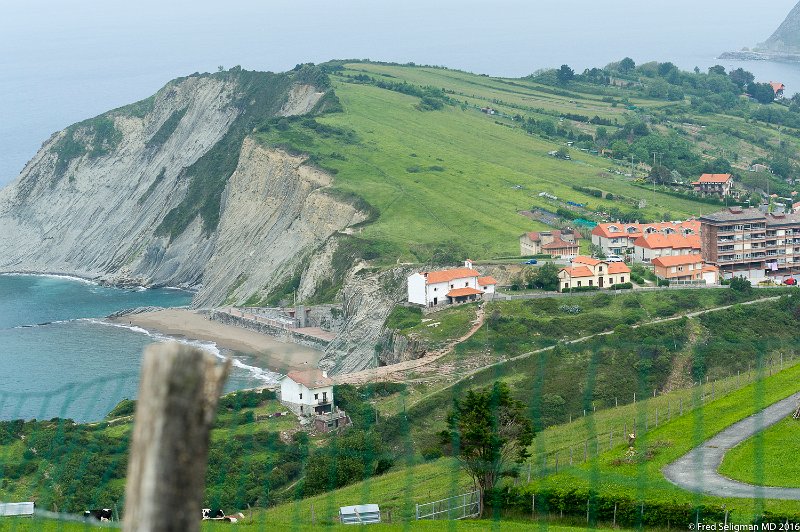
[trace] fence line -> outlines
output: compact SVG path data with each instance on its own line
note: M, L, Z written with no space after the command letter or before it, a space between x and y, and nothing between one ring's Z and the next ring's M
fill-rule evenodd
M416 520L435 520L439 519L454 520L459 520L480 515L480 491L476 490L471 492L428 503L416 504Z

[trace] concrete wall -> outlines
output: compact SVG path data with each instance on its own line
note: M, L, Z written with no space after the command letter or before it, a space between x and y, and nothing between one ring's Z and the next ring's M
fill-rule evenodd
M324 351L330 342L289 329L285 329L222 312L216 311L211 311L208 316L213 320L225 324L252 330L264 334L271 336L283 342L289 342L308 347L317 350Z

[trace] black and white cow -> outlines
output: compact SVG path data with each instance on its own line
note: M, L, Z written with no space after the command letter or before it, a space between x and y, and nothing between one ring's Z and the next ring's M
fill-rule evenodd
M113 517L113 513L111 509L103 508L105 509L86 510L84 513L84 519L95 519L99 521L111 521Z
M223 519L225 516L224 512L220 509L215 509L204 508L202 511L202 520L213 519Z

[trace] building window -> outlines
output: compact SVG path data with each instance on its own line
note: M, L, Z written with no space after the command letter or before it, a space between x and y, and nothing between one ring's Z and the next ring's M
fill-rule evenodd
M577 281L577 287L581 287L582 285L582 281Z
M589 286L593 286L593 280L590 279L589 282Z
M469 286L469 283L467 282L466 281L464 286L467 287Z
M451 284L450 287L452 290L454 288L454 284Z
M609 282L612 286L614 284L614 280L613 277L611 277L609 278Z
M569 287L569 283L564 283L564 289L568 289Z
M318 394L314 394L314 399L317 400L318 398Z
M303 395L301 392L299 395L299 399L302 400L303 396Z

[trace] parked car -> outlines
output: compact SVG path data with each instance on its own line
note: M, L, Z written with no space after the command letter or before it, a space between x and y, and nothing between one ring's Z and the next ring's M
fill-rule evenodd
M523 262L524 265L534 265L538 264L538 261L535 259L530 259Z
M783 281L785 285L792 286L796 285L797 284L797 280L791 276Z
M608 255L605 260L605 262L613 263L614 262L624 262L623 258L617 255Z

